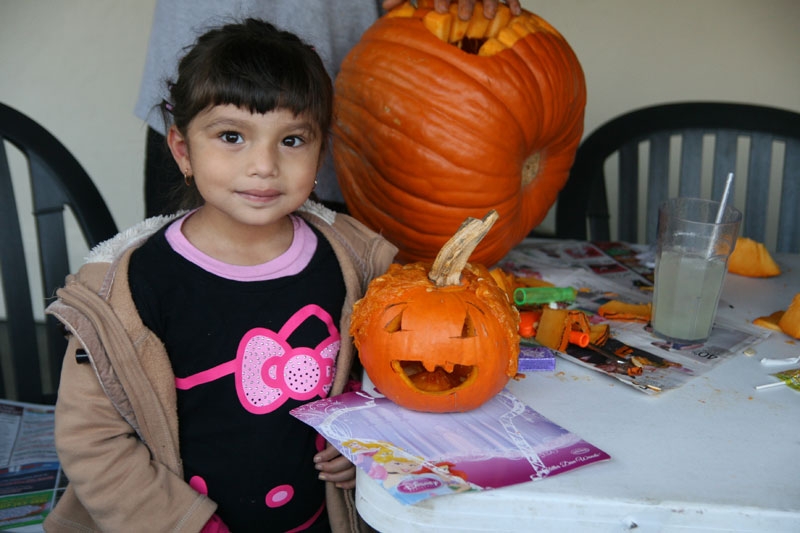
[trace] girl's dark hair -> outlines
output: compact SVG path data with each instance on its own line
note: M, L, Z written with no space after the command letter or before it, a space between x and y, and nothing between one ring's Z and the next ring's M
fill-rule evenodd
M211 106L229 104L261 114L278 109L287 109L296 115L305 114L318 128L324 150L329 135L332 117L333 97L332 83L319 56L314 49L292 33L280 30L268 22L251 18L238 23L231 23L211 30L201 36L179 63L177 81L168 83L170 102L161 103L166 125L174 124L185 137L190 122L197 114ZM198 193L194 199L186 198L181 207L193 207L202 203ZM187 188L196 194L195 186Z

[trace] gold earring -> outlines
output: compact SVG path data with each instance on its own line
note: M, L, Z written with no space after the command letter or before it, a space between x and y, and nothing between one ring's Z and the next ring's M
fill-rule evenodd
M187 171L183 171L184 176L184 180L187 187L190 187L192 183L191 184L193 176Z

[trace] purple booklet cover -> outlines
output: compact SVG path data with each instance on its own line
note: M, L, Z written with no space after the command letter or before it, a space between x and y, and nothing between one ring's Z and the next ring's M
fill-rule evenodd
M478 409L462 413L424 413L405 409L384 398L373 397L363 392L352 392L306 404L291 411L292 415L313 427L354 464L376 480L400 502L410 504L435 496L475 490L485 490L541 479L610 458L606 453L552 422L521 402L505 389Z

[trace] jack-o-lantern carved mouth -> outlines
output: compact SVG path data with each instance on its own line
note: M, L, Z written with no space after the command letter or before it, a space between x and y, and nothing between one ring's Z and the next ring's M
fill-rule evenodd
M391 360L391 367L407 385L422 392L431 393L451 393L460 388L464 388L476 379L478 372L478 367L474 365L466 365L449 362L438 364L429 360L425 361L409 360ZM464 319L461 333L457 338L465 339L477 336L477 329L468 311ZM402 331L402 321L403 311L401 310L383 329L388 333L396 333ZM405 306L407 302L387 306L391 308L397 306Z
M459 389L466 387L476 379L478 372L477 366L456 364L446 365L449 369L437 366L431 371L427 370L421 361L392 360L391 365L393 369L409 386L422 392L431 393L451 393Z

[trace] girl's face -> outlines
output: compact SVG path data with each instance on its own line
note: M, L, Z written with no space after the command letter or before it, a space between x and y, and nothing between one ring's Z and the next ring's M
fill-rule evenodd
M205 216L227 225L269 226L281 222L285 216L300 207L312 192L320 160L321 140L313 124L303 115L295 117L291 111L284 109L273 110L265 114L253 113L230 104L211 107L196 115L189 124L185 138L173 125L168 134L169 145L181 170L193 176L197 187L205 202L202 208Z

